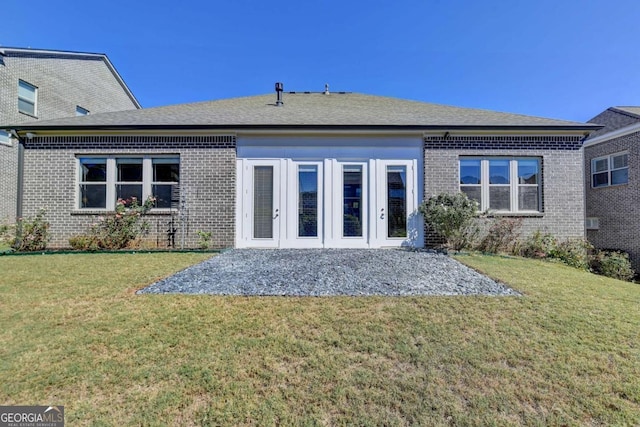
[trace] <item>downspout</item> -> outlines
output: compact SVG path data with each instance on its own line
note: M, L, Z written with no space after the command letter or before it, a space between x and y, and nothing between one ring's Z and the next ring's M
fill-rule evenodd
M23 202L24 180L24 138L20 137L16 130L13 129L9 131L12 136L17 139L18 145L18 153L17 176L16 210L16 220L22 218L23 214Z

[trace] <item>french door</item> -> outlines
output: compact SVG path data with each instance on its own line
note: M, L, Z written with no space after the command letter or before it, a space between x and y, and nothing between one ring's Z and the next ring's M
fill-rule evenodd
M326 159L315 161L299 161L291 159L241 159L239 163L238 185L241 201L238 205L238 247L274 247L315 248L330 247L355 248L401 246L421 246L420 235L421 224L414 213L417 206L416 191L417 181L415 160L388 160L374 159L363 161L344 161L336 159Z

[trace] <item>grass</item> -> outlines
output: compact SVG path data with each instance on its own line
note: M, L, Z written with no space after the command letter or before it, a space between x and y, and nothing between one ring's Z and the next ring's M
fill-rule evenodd
M459 256L461 261L517 288L525 297L322 298L240 297L134 295L136 289L204 258L204 254L156 254L65 255L0 257L0 403L5 404L64 404L67 425L515 425L640 425L640 286L586 273L557 264L530 260L480 256Z

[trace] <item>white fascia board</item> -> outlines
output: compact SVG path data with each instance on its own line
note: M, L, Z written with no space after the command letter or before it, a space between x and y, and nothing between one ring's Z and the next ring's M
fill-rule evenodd
M640 132L640 123L636 123L604 134L589 140L584 143L583 147L588 147L611 140L617 138L629 135L636 132Z

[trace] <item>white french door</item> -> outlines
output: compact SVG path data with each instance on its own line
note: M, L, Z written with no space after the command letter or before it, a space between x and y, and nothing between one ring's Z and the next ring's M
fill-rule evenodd
M280 226L282 213L280 195L280 160L248 160L245 164L244 179L245 183L243 193L245 209L244 216L244 222L246 226L245 233L248 241L246 246L259 247L278 247L280 239Z
M337 159L307 160L279 159L238 159L238 247L266 247L319 248L325 247L350 248L405 246L422 246L421 220L414 214L417 207L417 160L397 160L375 159L351 161Z
M417 237L415 228L419 226L415 213L416 205L415 188L417 184L415 173L415 160L377 160L376 165L376 206L374 215L375 223L375 238L376 246L396 246L409 245L416 246L413 242Z

